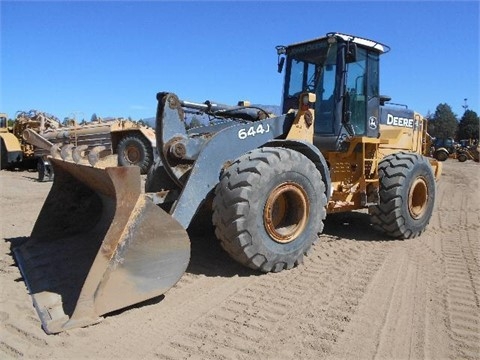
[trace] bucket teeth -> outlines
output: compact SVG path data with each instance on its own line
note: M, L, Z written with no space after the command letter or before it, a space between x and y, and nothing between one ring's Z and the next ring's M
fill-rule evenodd
M88 156L88 160L91 166L95 166L100 159L103 154L104 150L106 150L106 147L104 146L97 146L95 147L89 151Z
M112 154L110 149L105 146L100 146L90 147L87 145L82 145L76 146L72 144L63 145L59 143L60 144L54 144L50 150L51 157L55 159L61 159L67 162L73 162L82 165L90 165L93 167L102 168L116 166L118 165L117 156Z
M88 147L87 145L82 145L78 146L73 149L72 156L73 161L78 164L79 163L86 164L87 162L87 156L85 151L89 148Z
M61 158L60 157L60 149L62 145L61 143L56 143L58 144L53 144L53 145L50 150L50 154L52 158L57 159Z
M69 144L62 147L61 150L60 155L61 153L61 158L65 161L72 161L72 151L74 146L73 144Z

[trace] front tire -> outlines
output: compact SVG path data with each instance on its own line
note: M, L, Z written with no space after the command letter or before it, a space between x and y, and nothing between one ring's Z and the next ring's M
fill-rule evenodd
M130 166L134 165L139 166L142 174L147 174L153 162L153 152L151 144L144 139L140 134L132 134L126 136L120 140L117 147L118 160L119 166Z
M369 208L372 224L375 229L384 233L391 237L403 239L413 238L421 234L429 223L433 211L435 196L435 180L432 168L427 158L419 154L402 152L388 156L379 163L379 176L380 186L379 195L380 199L378 204Z
M459 162L463 162L467 161L468 158L466 154L462 153L458 155L457 158Z
M438 161L442 161L442 162L447 160L449 156L448 152L444 150L440 150L436 151L434 156Z
M282 148L263 148L254 150L237 159L230 167L225 170L216 189L213 204L213 221L216 235L225 251L238 262L253 269L265 272L276 272L293 267L303 262L303 256L307 253L322 231L325 217L327 200L325 194L325 187L320 173L312 162L298 151Z

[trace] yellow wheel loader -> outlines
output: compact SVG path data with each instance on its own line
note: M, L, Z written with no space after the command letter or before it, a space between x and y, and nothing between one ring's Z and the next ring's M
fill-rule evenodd
M105 314L162 294L178 281L188 266L190 255L190 242L186 230L201 207L210 203L215 233L226 252L239 263L262 272L276 272L298 266L323 230L323 221L329 213L368 209L374 228L393 238L414 238L425 230L433 211L436 181L442 171L436 159L427 159L426 124L424 118L408 108L384 103L389 99L379 93L379 56L390 49L379 42L341 33L329 33L324 37L287 46L277 46L278 70L285 73L282 116L273 116L262 108L240 103L236 106L221 105L210 101L199 103L182 100L173 93L163 92L157 93L156 136L158 158L149 171L143 192L139 167L104 166L101 149L72 157L73 147L50 159L57 175L29 239L13 250L46 333L54 333L95 323ZM192 114L200 114L212 121L204 126L188 128L185 120Z
M20 143L17 137L9 130L7 122L8 122L8 116L4 113L0 113L0 169L7 168L13 164L20 163L23 159L23 151Z
M24 139L22 135L24 131L28 130L34 133L46 131L60 127L61 125L55 117L46 113L33 110L27 112L21 111L17 112L12 125L9 129L6 124L6 114L0 114L0 140L2 148L1 164L0 168L11 168L15 167L32 168L38 168L40 173L39 163L35 152L35 146Z

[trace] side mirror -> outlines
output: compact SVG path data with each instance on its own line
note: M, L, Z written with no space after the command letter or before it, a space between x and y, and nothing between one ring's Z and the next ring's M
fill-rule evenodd
M345 55L345 62L348 63L352 63L357 61L357 45L354 43L349 42L347 45Z
M277 52L278 58L277 69L278 73L280 73L282 72L285 60L284 54L285 56L286 52L286 47L282 45L279 45L275 47Z
M281 73L282 72L285 60L285 57L279 57L277 67L278 67L277 69L278 73Z
M391 97L386 95L380 95L380 105L385 105L385 103L391 101Z

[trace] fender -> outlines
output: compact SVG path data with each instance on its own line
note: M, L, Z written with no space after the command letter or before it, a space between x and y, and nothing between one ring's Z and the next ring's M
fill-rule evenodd
M329 201L332 193L330 172L326 161L319 149L312 144L303 141L287 140L273 140L264 146L279 147L283 147L291 149L297 151L301 153L313 162L321 174L322 175L322 179L325 185L325 193L327 198L327 202Z
M199 208L208 195L215 187L218 183L223 169L240 156L251 150L264 146L276 137L283 135L284 129L290 126L286 124L293 122L293 117L287 116L281 116L247 124L237 123L214 134L211 134L211 138L201 148L185 183L183 189L177 202L170 212L172 216L186 228L187 228ZM252 127L256 128L262 124L263 128L269 130L262 133L258 133L254 136L244 136ZM167 164L166 170L172 170Z
M0 137L3 141L5 145L7 152L21 152L22 150L19 142L16 136L10 133L0 133Z
M6 166L10 163L19 162L23 161L23 152L17 137L10 133L0 133L0 144L2 148L2 152L6 150L6 156L2 154L2 160L6 161L7 164L1 164L2 168Z

